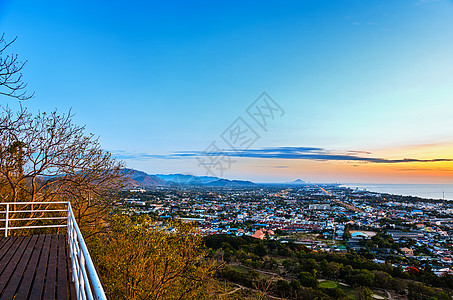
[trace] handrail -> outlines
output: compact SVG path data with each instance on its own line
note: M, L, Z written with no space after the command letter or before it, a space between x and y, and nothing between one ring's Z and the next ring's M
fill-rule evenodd
M4 214L4 218L0 220L0 222L4 222L5 226L0 229L5 231L5 237L7 237L10 230L44 228L53 228L66 227L67 231L68 241L73 272L72 279L76 288L77 299L87 300L106 300L107 298L83 237L78 226L70 202L16 202L0 203L0 205L6 206L4 211L0 211L0 214ZM11 218L12 214L17 213L32 213L35 212L54 212L65 213L65 216L49 217ZM30 210L20 209L22 210L11 210L12 205L55 205L58 204L63 204L68 207L65 209L41 209L33 210L33 206ZM35 220L60 221L59 224L36 225L22 226L10 226L11 222L16 221L33 221ZM66 219L66 224L60 224L63 219Z
M83 295L84 290L89 300L93 299L93 293L96 299L107 299L100 280L82 235L75 219L70 203L68 201L68 236L70 247L71 258L74 265L77 265L77 261L80 260L76 275L76 268L73 269L73 275L74 281L81 282L83 276L83 283L79 284L78 295ZM78 276L77 280L74 278ZM85 300L85 297L81 298ZM91 288L93 292L92 294Z
M4 236L7 237L10 230L27 229L52 228L65 227L68 225L54 224L43 225L23 226L11 226L9 225L15 221L24 221L47 220L47 221L54 220L62 220L62 217L43 217L17 218L10 218L15 213L45 213L66 212L68 208L62 209L33 209L33 204L38 206L43 205L53 206L62 204L67 206L69 203L67 202L57 201L55 202L6 202L0 203L0 205L6 206L4 211L0 211L1 216L5 218L0 219L0 222L4 222L5 226L4 227L0 227L0 231L4 229ZM31 209L22 209L12 210L11 207L12 205L19 206L32 205ZM67 216L64 218L67 219Z

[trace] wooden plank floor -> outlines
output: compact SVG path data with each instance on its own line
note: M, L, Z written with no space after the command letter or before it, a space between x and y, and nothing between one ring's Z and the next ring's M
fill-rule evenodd
M67 240L65 235L62 234L58 235L41 235L4 237L0 239L0 299L28 299L32 300L39 299L75 299L73 292L74 288L71 279L71 265L68 253Z

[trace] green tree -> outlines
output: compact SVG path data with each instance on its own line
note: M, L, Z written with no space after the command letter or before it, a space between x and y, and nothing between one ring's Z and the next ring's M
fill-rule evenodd
M300 272L299 275L299 280L302 286L316 288L318 285L317 279L309 272Z
M360 287L359 290L359 300L373 300L373 295L374 293L367 287Z
M351 238L350 229L350 225L348 224L346 224L343 234L343 240L349 240L347 239Z
M321 274L326 278L332 278L333 276L333 272L330 265L327 261L326 259L325 259L321 261L319 265Z
M387 273L383 271L375 271L377 270L373 271L375 278L374 280L377 287L378 286L385 288L391 286L392 282L393 284L393 280L392 276Z

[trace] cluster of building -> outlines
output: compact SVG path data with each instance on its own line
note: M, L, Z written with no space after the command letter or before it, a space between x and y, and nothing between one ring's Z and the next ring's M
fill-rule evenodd
M452 271L452 252L453 222L451 216L453 209L453 203L442 200L434 200L375 193L333 185L313 185L305 184L288 186L276 185L258 185L253 187L233 188L181 187L175 188L161 187L150 190L137 190L126 192L120 207L140 213L149 213L161 219L176 217L197 223L202 234L230 234L238 236L247 235L261 239L275 239L303 244L316 250L327 251L367 251L371 253L375 262L384 263L389 260L394 264L406 268L412 265L423 266L428 264L438 274Z

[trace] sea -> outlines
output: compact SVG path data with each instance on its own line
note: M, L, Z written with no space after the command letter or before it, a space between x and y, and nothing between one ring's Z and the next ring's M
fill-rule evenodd
M355 189L356 188L363 190L366 190L372 192L385 193L398 195L411 196L416 196L424 198L434 199L438 199L453 200L453 184L384 184L349 183L340 185L348 187Z

